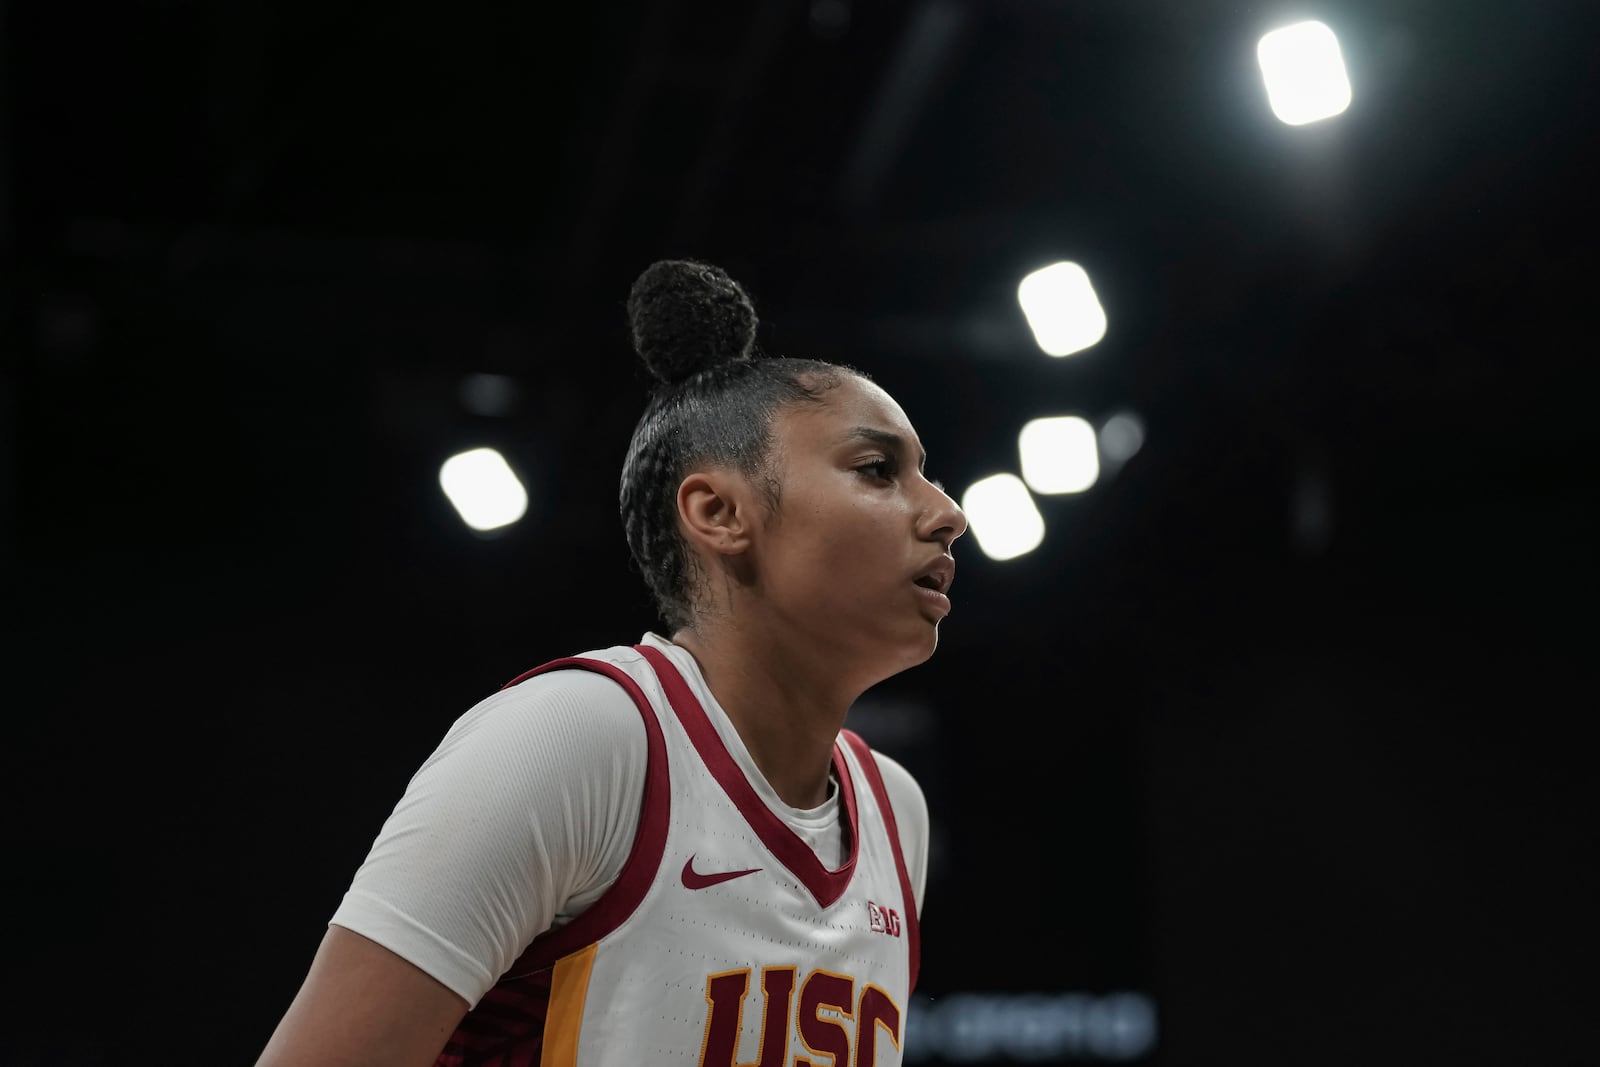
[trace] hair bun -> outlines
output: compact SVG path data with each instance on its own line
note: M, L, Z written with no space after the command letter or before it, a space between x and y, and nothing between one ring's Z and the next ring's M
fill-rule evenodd
M719 267L691 260L661 260L650 265L635 280L626 305L634 347L653 376L665 383L676 383L705 368L751 358L758 320L752 303L741 286Z

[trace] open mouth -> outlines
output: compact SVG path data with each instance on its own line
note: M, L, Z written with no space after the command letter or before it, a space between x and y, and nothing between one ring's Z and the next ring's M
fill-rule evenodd
M915 579L915 584L920 586L937 592L942 591L941 587L941 583L936 576L928 575Z

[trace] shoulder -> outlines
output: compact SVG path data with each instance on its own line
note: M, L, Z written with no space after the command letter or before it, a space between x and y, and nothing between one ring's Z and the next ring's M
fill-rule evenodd
M489 694L455 720L436 749L413 775L332 919L408 960L472 1005L510 967L534 937L599 893L623 863L634 836L647 774L647 735L641 711L624 687L607 675L583 669L552 669Z
M925 830L929 820L928 810L924 793L916 778L899 762L880 751L872 749L871 754L879 770L897 822L901 825L903 837L908 822Z
M418 773L426 773L441 765L458 767L465 773L500 773L532 770L536 761L541 773L563 772L599 764L608 765L611 754L636 752L642 761L647 741L640 710L628 690L611 676L591 670L558 668L524 678L482 698L454 721Z

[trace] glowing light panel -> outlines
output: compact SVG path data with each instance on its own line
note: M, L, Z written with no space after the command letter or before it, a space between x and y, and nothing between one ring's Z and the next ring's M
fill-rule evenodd
M1048 356L1061 357L1089 348L1103 338L1107 329L1107 319L1086 271L1076 263L1063 261L1037 270L1025 276L1018 285L1018 299L1037 344Z
M959 503L967 516L969 529L980 549L990 558L998 561L1012 559L1030 552L1043 541L1044 522L1024 482L1014 474L1002 473L983 478L969 486Z
M527 512L528 494L502 455L494 449L485 447L462 452L447 459L440 468L439 477L441 488L464 522L475 530L486 531L504 527L517 521Z
M1348 107L1352 94L1336 35L1324 23L1309 20L1268 32L1258 42L1257 53L1270 105L1275 115L1287 125L1301 125L1337 115Z
M1094 485L1099 476L1100 468L1095 429L1089 422L1076 415L1033 419L1025 424L1019 434L1019 446L1022 476L1028 487L1038 494L1081 493Z

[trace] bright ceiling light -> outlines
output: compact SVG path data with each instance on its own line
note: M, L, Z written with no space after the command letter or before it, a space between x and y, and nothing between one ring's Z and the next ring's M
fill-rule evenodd
M439 477L441 488L464 522L474 530L488 531L509 525L519 520L527 510L528 493L502 455L494 449L485 447L462 452L447 459L440 468Z
M961 499L961 506L967 517L970 531L982 552L993 560L1008 560L1030 552L1043 541L1044 522L1025 484L1015 475L1003 473L983 478L969 486Z
M1100 468L1095 429L1089 422L1076 415L1033 419L1024 425L1018 439L1023 481L1037 494L1081 493L1095 484Z
M1037 344L1046 354L1057 357L1065 356L1092 346L1104 337L1107 329L1106 316L1085 270L1074 262L1059 262L1033 272L1024 277L1018 287L1018 299Z
M1288 125L1301 125L1337 115L1348 108L1352 95L1337 38L1325 23L1308 21L1270 31L1258 41L1257 53L1271 108L1279 119Z

